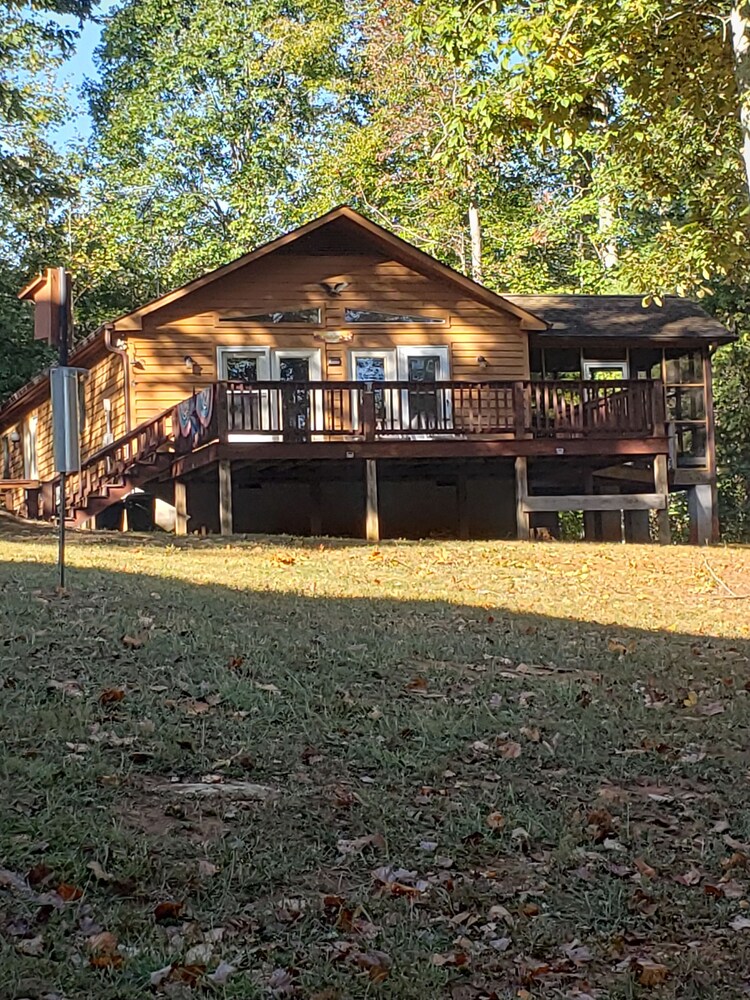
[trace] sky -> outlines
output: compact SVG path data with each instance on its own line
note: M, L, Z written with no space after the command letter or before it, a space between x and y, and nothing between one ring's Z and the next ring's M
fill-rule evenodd
M80 90L86 79L95 79L98 75L93 58L94 52L100 41L102 25L87 21L76 44L76 52L62 65L57 74L57 83L68 88L70 105L73 113L67 121L56 129L51 138L55 145L62 148L70 141L87 137L91 130L91 123L88 113L86 100L80 96ZM114 0L103 0L96 8L97 16L104 15L115 6ZM62 23L74 27L78 27L73 19L60 19Z

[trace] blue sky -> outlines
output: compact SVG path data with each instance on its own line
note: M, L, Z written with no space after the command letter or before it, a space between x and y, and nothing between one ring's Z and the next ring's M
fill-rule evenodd
M98 76L93 58L94 52L100 41L102 25L88 21L85 26L76 44L76 51L66 63L58 70L57 80L60 85L68 88L70 105L73 112L68 120L56 130L52 138L56 145L63 146L70 141L88 136L91 129L91 124L87 109L87 103L80 95L80 90L86 79L94 79ZM115 6L114 0L103 0L96 9L97 16L102 16ZM62 21L76 28L75 22L69 19Z

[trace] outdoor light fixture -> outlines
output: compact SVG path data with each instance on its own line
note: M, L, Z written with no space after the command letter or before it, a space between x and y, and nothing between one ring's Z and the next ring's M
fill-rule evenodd
M477 363L479 367L484 369L488 367L489 363L485 357L480 355L476 359Z
M13 431L9 436L10 443L17 444L22 440L18 431Z
M196 364L194 360L189 354L184 357L184 362L185 366L188 371L192 371Z

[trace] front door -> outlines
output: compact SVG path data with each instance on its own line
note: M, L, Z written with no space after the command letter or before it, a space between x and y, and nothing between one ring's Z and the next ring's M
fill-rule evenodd
M268 431L270 427L269 399L267 390L256 387L256 382L268 380L270 376L268 351L264 349L242 348L219 348L219 370L220 378L227 382L229 431L250 433Z
M421 347L419 348L399 348L399 372L401 380L411 383L410 388L404 392L406 415L409 429L415 431L430 431L450 426L451 418L451 407L450 392L439 387L438 382L447 380L449 376L449 347Z
M355 381L369 383L387 382L396 380L396 356L394 350L362 350L351 352L352 376ZM373 387L376 430L392 430L394 404L399 402L392 397L393 390ZM358 394L353 392L353 406L354 430L359 429Z
M322 430L322 404L321 391L306 387L303 383L321 380L321 364L319 349L301 349L296 351L276 351L274 357L275 377L282 383L290 383L282 386L280 391L281 413L281 427L284 440L296 441L307 440L314 432Z

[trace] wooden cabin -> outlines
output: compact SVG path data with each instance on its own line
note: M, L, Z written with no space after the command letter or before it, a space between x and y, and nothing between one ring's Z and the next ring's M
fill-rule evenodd
M557 534L561 511L584 511L586 538L668 541L668 491L688 491L693 542L717 539L715 458L711 382L711 352L732 335L694 303L673 297L644 309L640 296L501 296L458 273L344 206L102 327L74 348L69 364L89 370L83 390L82 471L66 478L65 511L70 524L116 528L138 507L177 532L256 532L379 537L525 538ZM42 373L0 407L1 491L11 512L54 520L59 482L53 463L48 373ZM38 303L38 321L50 313L38 279L21 295Z

